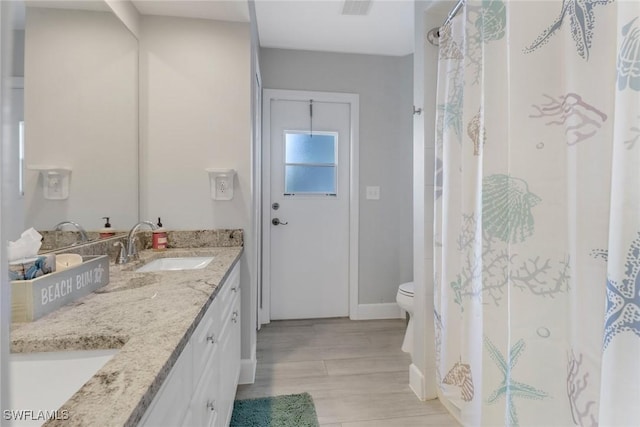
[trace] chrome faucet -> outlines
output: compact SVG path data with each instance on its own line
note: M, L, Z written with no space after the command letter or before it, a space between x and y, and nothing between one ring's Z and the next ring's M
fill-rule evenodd
M87 242L90 240L89 239L84 228L77 223L73 221L63 221L55 225L54 230L55 231L61 231L63 226L66 225L71 225L75 227L78 231L80 235L80 242Z
M138 238L134 235L139 229L142 225L147 225L153 230L157 230L159 226L157 226L150 221L141 221L132 227L128 234L127 239L127 261L131 259L137 259L138 255L137 250L135 246L135 240Z

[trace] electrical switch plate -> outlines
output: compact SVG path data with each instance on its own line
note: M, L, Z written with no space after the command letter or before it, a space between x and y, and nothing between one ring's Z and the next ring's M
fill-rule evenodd
M380 198L380 187L378 186L367 186L366 189L366 199L369 200L379 200Z

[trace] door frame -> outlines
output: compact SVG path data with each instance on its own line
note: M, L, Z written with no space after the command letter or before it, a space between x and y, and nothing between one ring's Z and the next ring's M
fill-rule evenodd
M357 316L358 300L358 242L359 220L359 94L347 93L271 89L263 89L262 152L262 186L263 190L262 207L262 252L261 291L263 304L259 312L259 324L268 324L271 319L270 247L271 239L271 203L271 102L275 100L298 101L308 101L312 99L319 102L350 104L349 189L349 242L348 283L349 291L348 295L349 317L354 320Z

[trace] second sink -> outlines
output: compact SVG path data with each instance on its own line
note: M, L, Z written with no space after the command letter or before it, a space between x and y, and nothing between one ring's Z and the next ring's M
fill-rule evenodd
M179 257L177 258L162 258L151 261L134 271L137 272L147 272L164 271L181 270L204 269L215 257Z
M9 355L9 373L11 377L9 388L12 410L5 413L28 413L31 409L35 415L40 412L52 414L91 378L114 356L118 353L119 349L108 349L106 350L87 350L37 353L13 353ZM24 414L23 418L16 416L11 426L41 426L45 420ZM71 414L61 412L55 415L61 418Z

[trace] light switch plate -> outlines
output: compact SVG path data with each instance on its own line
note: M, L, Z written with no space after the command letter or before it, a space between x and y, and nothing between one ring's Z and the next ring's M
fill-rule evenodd
M366 189L366 199L369 200L379 200L380 198L380 187L378 186L367 186Z

